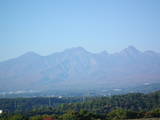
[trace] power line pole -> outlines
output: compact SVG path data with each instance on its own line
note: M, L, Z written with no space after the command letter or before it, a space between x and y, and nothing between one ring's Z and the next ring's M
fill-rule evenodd
M16 99L14 103L15 111L17 107L17 104Z
M50 108L51 106L51 99L49 95L48 104Z

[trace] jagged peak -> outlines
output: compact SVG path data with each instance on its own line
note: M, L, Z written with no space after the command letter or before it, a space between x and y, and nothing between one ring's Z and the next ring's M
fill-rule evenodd
M23 57L28 56L26 57L31 56L40 56L40 55L32 51L30 51L26 53L19 57Z
M128 47L121 51L121 52L125 53L123 52L127 53L125 52L130 53L132 53L130 54L135 53L141 53L141 51L139 51L136 47L132 46L128 46Z
M67 51L72 52L89 52L87 51L82 47L73 47L65 50L63 51L65 52L69 52Z
M132 46L128 46L128 47L124 49L119 53L122 55L129 56L127 55L131 56L129 55L133 56L136 56L141 54L142 52L137 49L136 47Z
M139 51L136 47L132 46L128 46L128 47L124 49L127 51L138 51L139 53Z
M105 49L104 51L100 52L101 54L108 55L108 53Z

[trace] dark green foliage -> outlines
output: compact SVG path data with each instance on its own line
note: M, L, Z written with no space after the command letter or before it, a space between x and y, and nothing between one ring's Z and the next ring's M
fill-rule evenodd
M160 119L160 91L148 94L135 93L123 95L117 95L109 97L89 97L84 99L86 100L82 102L82 98L65 98L61 99L55 98L50 99L48 98L28 98L8 99L1 99L0 102L0 108L4 110L4 113L0 115L0 120L42 120L45 118L55 118L59 120L122 120L127 119L144 118L159 117Z
M160 107L159 109L155 109L145 113L145 117L160 117Z
M15 98L9 99L10 98L4 99L5 98L1 99L0 100L0 109L2 109L8 112L21 112L21 111L25 112L25 111L27 112L31 110L36 108L49 107L54 107L58 105L64 103L62 104L67 103L73 103L82 101L82 98L75 97L73 98L67 97L63 98L53 97L38 97L34 98L17 98L13 99Z
M109 97L98 97L86 98L85 102L76 103L68 104L63 104L57 107L57 109L58 109L65 112L66 111L69 109L76 110L76 111L80 111L80 109L84 109L92 112L105 113L107 113L117 108L121 108L134 111L148 111L153 109L158 108L160 107L160 92L154 92L156 93L148 94L135 93L123 95L117 95Z
M118 120L123 120L127 118L127 115L125 114L127 114L125 110L121 109L117 109L115 110L111 111L113 112L108 113L108 115L107 115L109 119Z
M16 114L14 115L9 117L9 120L27 120L27 118L20 114Z
M78 116L78 113L75 111L68 111L67 113L63 114L60 118L60 119L65 120L76 120Z
M136 118L140 118L144 116L139 117L141 116L140 115L141 113L129 110L127 110L126 113L126 118L135 119Z

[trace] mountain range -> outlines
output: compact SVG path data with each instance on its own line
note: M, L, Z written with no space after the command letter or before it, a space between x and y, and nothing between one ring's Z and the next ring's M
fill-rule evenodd
M42 56L33 52L29 52L16 58L1 62L0 63L0 91L33 90L49 90L54 89L58 90L65 89L88 89L115 88L132 87L137 85L150 84L160 83L160 53L152 51L145 51L143 52L139 50L132 46L130 46L117 53L110 54L105 51L98 53L93 53L86 51L83 47L78 47L64 50L63 52L59 52L46 56Z

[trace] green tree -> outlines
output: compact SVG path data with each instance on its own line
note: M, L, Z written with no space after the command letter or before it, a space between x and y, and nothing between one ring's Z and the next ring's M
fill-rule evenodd
M62 120L78 120L77 117L78 117L78 113L77 112L72 110L73 111L70 111L64 114L60 117Z
M153 117L160 117L160 107L159 109L155 109L150 112L150 116Z
M24 116L20 114L16 114L14 115L10 117L9 116L9 120L26 120L28 119L24 117Z
M120 109L116 109L109 113L108 113L107 117L108 115L109 119L114 120L123 120L127 118L126 113L126 111L122 109L118 108Z

